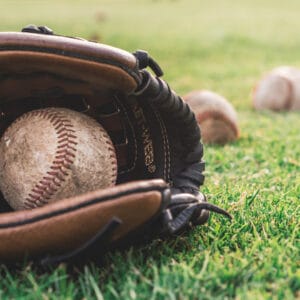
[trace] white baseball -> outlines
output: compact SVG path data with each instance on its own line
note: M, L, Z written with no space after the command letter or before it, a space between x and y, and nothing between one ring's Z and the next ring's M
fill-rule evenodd
M214 92L207 90L196 90L189 93L182 98L188 103L195 114L197 121L200 126L202 138L204 143L219 144L224 144L236 140L239 135L239 131L237 119L237 114L234 108L229 101L222 96Z
M13 209L19 210L35 208L57 200L81 194L86 192L111 186L115 184L117 175L117 162L114 147L107 133L101 125L93 119L81 113L63 108L46 108L26 113L13 122L4 133L0 141L0 188L4 197Z
M275 68L265 75L257 84L254 89L253 94L253 105L255 109L260 110L268 109L276 111L289 110L300 110L300 70L294 67L286 66L282 66Z

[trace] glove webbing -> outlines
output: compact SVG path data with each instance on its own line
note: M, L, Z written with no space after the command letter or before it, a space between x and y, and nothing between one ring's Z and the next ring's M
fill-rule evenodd
M186 146L187 152L192 148L196 148L199 143L200 139L200 130L194 115L190 108L179 96L174 93L164 81L157 77L153 77L150 73L145 70L142 70L143 80L141 85L135 93L135 95L142 99L148 98L146 99L153 103L157 109L159 111L167 115L169 121L173 123L175 128L181 131L180 135L183 139L182 144ZM201 156L202 156L202 152L197 154Z

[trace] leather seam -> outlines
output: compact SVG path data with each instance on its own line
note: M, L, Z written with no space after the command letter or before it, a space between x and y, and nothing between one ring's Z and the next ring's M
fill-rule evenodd
M13 222L5 224L0 224L0 229L5 229L12 228L25 225L30 224L61 215L65 215L67 213L73 212L89 206L103 202L114 200L118 198L134 194L145 193L145 192L156 191L161 192L167 189L167 187L156 186L147 187L142 189L138 188L127 191L121 192L117 194L109 196L98 197L89 201L83 201L82 203L55 211L43 214L44 215L34 217L29 219L18 222ZM1 213L0 218L1 220Z

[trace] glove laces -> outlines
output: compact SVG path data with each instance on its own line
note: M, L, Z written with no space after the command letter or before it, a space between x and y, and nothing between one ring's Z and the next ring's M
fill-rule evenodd
M221 208L208 202L207 201L205 196L201 193L194 195L186 193L182 193L171 196L170 202L168 206L163 215L163 232L169 234L175 234L182 230L190 224L195 225L202 224L206 222L209 216L209 211L214 212L223 215L231 220L232 216L228 212Z

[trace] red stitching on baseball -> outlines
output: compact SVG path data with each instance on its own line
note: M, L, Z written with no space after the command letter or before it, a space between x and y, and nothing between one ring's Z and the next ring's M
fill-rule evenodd
M60 169L60 166L51 166L50 168L54 170Z
M29 194L29 196L32 198L30 199L36 201L40 198L39 197L33 194Z
M67 155L72 156L70 157L74 157L76 156L72 153L68 151L70 150L66 150ZM57 153L59 154L63 153L63 150L58 150ZM74 148L69 147L71 148L69 149L73 149L71 150L76 151L76 149Z
M77 137L72 133L76 132L72 128L73 126L69 119L65 118L65 116L57 111L49 109L43 110L29 112L25 117L34 116L44 118L50 121L56 132L58 140L57 143L58 143L54 159L49 169L56 171L48 171L46 176L43 177L32 189L26 198L24 204L25 208L33 208L47 203L46 199L50 199L55 193L61 185L68 173L66 169L69 169L71 165L74 161L76 149L73 145L77 145L76 141Z
M60 138L67 137L65 138L71 137L75 137L76 139L76 136L69 134L71 133L65 132L63 132L57 137Z
M58 147L59 148L57 149L62 148L66 147L67 144L61 144L63 145L59 145ZM77 145L77 143L73 141L69 141L69 144L72 144ZM69 147L70 149L72 148L70 147Z
M105 130L102 130L102 133L104 137L106 140L106 145L108 145L108 149L110 152L110 158L114 160L114 164L112 164L116 167L112 167L112 173L110 179L111 185L114 185L115 183L115 179L117 176L117 162L115 150L114 146L108 134Z

